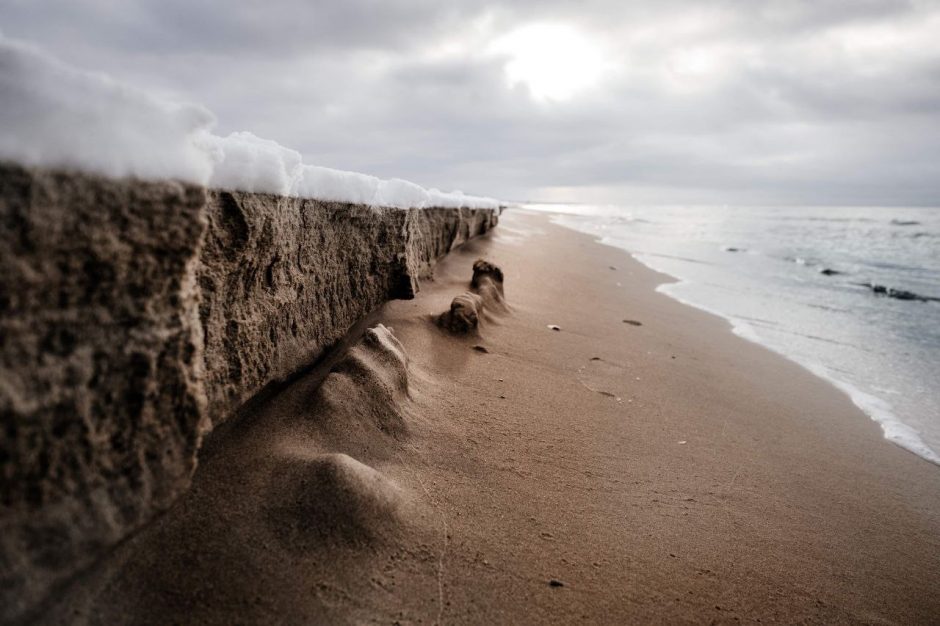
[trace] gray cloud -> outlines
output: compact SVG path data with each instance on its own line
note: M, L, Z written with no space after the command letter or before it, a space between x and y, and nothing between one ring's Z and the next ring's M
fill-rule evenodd
M380 0L243 2L163 0L9 0L0 6L0 27L7 36L33 41L69 62L210 107L219 118L219 131L248 130L302 151L307 162L414 180L421 184L509 198L612 202L940 204L940 2L869 0L664 2L566 1L489 3L484 1ZM504 57L489 50L490 43L513 29L541 21L575 27L603 49L609 70L600 84L559 103L534 100L524 85L508 85Z

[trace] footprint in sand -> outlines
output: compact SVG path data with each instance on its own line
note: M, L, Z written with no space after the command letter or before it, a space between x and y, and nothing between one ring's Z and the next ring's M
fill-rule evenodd
M620 395L611 390L616 382L625 378L625 371L623 366L605 360L600 357L592 357L586 364L578 368L577 377L582 386L595 393L615 399L618 403L623 401Z

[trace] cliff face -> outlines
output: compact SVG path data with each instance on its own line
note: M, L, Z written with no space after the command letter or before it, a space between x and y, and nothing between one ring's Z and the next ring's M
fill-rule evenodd
M428 274L435 260L469 238L485 232L497 222L493 211L462 209L374 209L364 206L255 194L210 191L207 207L209 225L197 272L201 295L200 316L205 334L206 385L212 419L217 422L270 381L282 379L314 359L343 336L352 325L388 299L414 297L418 279Z
M494 210L446 209L396 210L267 195L210 190L169 182L114 181L87 175L24 168L0 164L0 350L0 479L0 618L24 616L50 592L168 504L188 486L202 435L265 385L296 372L326 351L358 320L390 298L412 298L421 277L454 246L495 226Z

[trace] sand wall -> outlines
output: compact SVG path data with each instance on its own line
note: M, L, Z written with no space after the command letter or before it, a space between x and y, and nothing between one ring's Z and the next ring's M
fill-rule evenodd
M497 222L494 211L466 209L378 210L360 205L332 203L267 195L210 191L207 205L208 229L196 274L201 293L200 316L206 337L205 356L209 413L213 423L225 418L231 410L256 393L267 382L283 378L307 364L344 335L353 324L388 299L411 299L417 289L417 280L429 273L435 261L455 246L491 228Z
M263 387L305 367L337 342L355 322L389 299L411 297L436 260L458 244L495 226L498 217L493 210L451 209L398 210L249 193L216 191L179 183L118 180L2 164L0 168L0 458L0 618L22 617L99 555L173 501L188 486L202 436Z

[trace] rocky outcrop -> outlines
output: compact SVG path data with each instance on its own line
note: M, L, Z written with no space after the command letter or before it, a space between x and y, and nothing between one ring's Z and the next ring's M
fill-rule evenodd
M0 389L0 499L0 621L26 618L44 597L176 498L188 485L203 434L267 384L285 378L312 362L337 342L354 323L389 299L413 297L418 281L452 247L496 225L494 210L445 209L397 210L257 194L223 192L172 182L115 181L83 174L30 169L3 163L0 167Z

